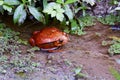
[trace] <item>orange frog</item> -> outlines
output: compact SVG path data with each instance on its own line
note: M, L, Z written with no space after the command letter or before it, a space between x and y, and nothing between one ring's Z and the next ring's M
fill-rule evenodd
M35 31L33 34L33 35L29 40L29 41L32 46L36 46L40 48L41 50L49 52L57 52L59 48L68 42L68 34L66 34L66 33L61 31L58 29L54 27L46 27L48 28L43 28L43 29L39 31Z

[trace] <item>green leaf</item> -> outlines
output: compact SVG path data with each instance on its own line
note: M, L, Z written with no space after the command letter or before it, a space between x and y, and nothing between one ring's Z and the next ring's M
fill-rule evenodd
M3 5L4 1L0 1L0 5Z
M77 22L75 20L71 20L71 33L73 34L77 34L78 26Z
M22 0L22 2L24 5L27 1L28 0Z
M55 2L62 4L64 3L63 0L58 0Z
M57 13L56 17L57 19L58 20L62 22L64 18L64 15L61 13Z
M75 2L79 0L68 0L64 3L66 4L70 4Z
M65 5L65 13L69 19L70 20L72 20L74 16L74 15L72 11L73 10L71 10L69 5Z
M109 68L109 69L111 73L115 78L116 80L120 80L120 73L117 73L119 72L112 67Z
M32 6L28 6L28 8L30 12L35 18L36 19L41 22L45 23L44 17L42 13L38 11L35 7Z
M2 6L0 6L0 11L3 15L4 14L4 10Z
M75 69L75 74L79 74L81 72L82 68L80 67L79 67Z
M71 23L71 29L72 31L76 31L78 28L79 27L76 21L77 20L72 20Z
M79 17L78 21L79 21L80 26L86 27L87 26L91 26L95 25L94 21L94 17L92 16L87 15L85 16Z
M83 0L83 2L87 2L88 3L92 6L95 4L95 0Z
M52 11L51 13L51 17L55 17L57 12L56 11Z
M17 5L21 3L17 0L4 0L4 4L11 5Z
M120 10L120 7L116 7L115 10Z
M26 18L27 14L25 10L24 9L21 13L21 15L18 22L20 24L24 23L24 22Z
M52 2L48 4L43 11L43 12L51 15L51 17L56 17L58 19L56 20L63 21L64 17L64 14L63 14L65 10L62 8L61 9L61 5L57 3L53 2Z
M30 4L28 5L33 5L31 4L36 2L37 1L30 0L26 1ZM33 2L32 3L32 1L33 1Z
M47 0L43 0L43 7L45 10L45 6L46 7L48 3L47 4Z
M79 67L74 70L75 74L76 77L79 78L84 78L82 77L86 78L87 76L87 75L81 72L82 68L83 67Z
M26 12L24 9L24 5L22 4L18 6L15 11L14 14L13 19L15 24L16 23L18 22L19 24L23 23L26 18L27 13Z
M11 7L7 5L3 5L3 9L9 11L7 12L12 12L12 7Z
M83 35L86 33L84 32L83 31L83 27L78 25L80 24L77 23L77 20L71 20L71 32L72 34Z

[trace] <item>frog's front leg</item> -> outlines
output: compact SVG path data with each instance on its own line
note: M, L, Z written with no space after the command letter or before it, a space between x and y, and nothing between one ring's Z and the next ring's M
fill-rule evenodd
M35 40L32 38L30 38L29 41L31 45L31 46L35 46L36 44L35 45Z

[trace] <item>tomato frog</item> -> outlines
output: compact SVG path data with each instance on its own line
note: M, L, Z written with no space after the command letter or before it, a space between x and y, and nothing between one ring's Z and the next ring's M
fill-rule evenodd
M63 32L60 30L54 27L47 27L45 28L44 28L39 31L34 31L32 36L29 40L29 41L31 45L31 46L35 46L39 47L42 51L53 52L57 52L60 48L62 46L68 42L69 38L68 39L68 34L67 34L64 32Z

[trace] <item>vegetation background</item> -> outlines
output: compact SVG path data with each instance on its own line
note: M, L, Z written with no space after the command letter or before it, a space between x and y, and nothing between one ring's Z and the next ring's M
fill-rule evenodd
M98 21L102 23L102 24L109 25L112 30L120 30L120 1L118 0L0 0L0 16L5 17L6 15L8 16L12 16L12 19L14 23L20 26L26 22L27 20L31 20L35 22L36 23L40 23L44 25L49 25L53 22L55 22L55 24L59 24L61 29L65 32L71 34L80 35L84 35L87 33L83 30L87 27L95 25L97 20ZM33 48L27 49L26 48L26 52L31 54L27 55L29 54L24 55L24 57L20 57L23 55L21 49L20 51L21 46L25 46L28 45L28 41L24 40L19 37L20 33L12 30L2 22L2 19L0 19L0 64L1 62L0 68L0 72L1 74L5 74L12 68L13 72L23 76L23 73L33 72L33 71L38 69L42 66L37 62L31 59L35 56L34 52L38 50L40 49L36 47ZM110 37L114 40L111 42L107 42L103 41L102 44L103 46L110 45L108 49L110 56L113 56L120 53L120 38L116 37ZM83 67L76 67L74 71L76 76L79 77L86 77L86 75L81 72L82 68ZM120 73L113 68L109 68L112 75L117 79L115 80L120 80ZM72 64L68 61L63 61L69 65ZM99 36L101 35L97 34L95 35Z

